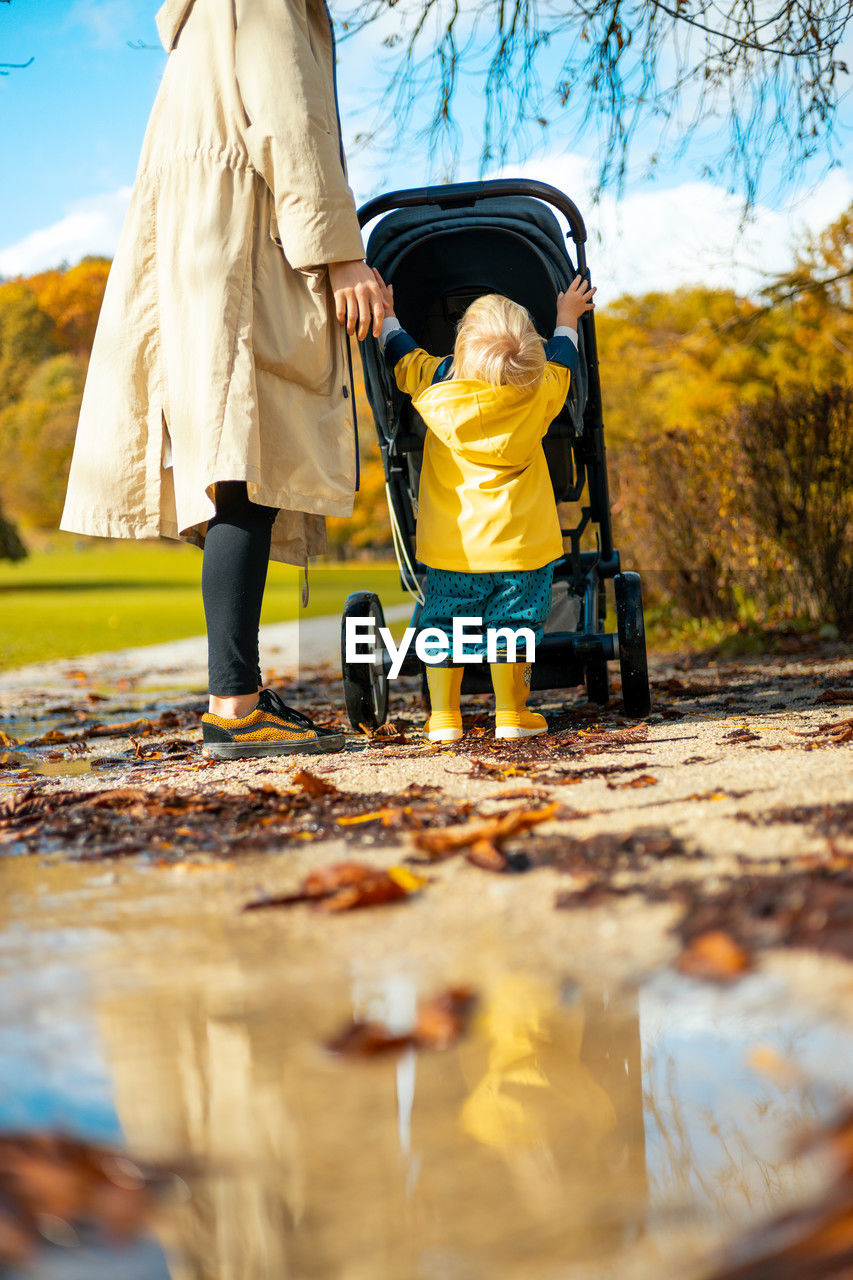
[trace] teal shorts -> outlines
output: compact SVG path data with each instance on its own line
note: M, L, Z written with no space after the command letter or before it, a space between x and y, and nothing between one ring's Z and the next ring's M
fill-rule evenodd
M419 630L436 629L443 632L452 647L453 618L463 617L482 619L483 642L466 641L463 647L464 656L487 659L485 632L488 628L513 628L527 627L533 630L537 646L541 641L551 608L551 595L554 567L552 563L536 570L484 573L469 573L427 568L424 589L425 600L419 619ZM437 659L435 665L449 665L450 658ZM524 644L519 646L519 654L524 655Z

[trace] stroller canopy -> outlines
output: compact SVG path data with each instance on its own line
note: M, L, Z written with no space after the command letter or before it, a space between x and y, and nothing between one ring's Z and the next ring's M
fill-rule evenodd
M552 211L540 201L526 196L487 197L445 209L433 204L396 210L382 218L369 237L366 258L395 289L395 309L402 325L420 345L437 356L451 353L458 319L473 300L487 292L502 293L529 309L539 333L549 338L555 325L557 292L566 289L576 272L565 245L563 233ZM380 434L390 441L400 424L402 401L374 341L368 337L362 348L367 392ZM587 373L582 345L580 368L564 413L580 434L587 388Z

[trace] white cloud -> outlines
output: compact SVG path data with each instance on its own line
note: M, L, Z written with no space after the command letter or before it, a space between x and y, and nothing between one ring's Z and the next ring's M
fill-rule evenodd
M780 210L758 205L746 227L741 229L741 200L709 182L684 182L668 188L648 187L630 192L620 202L606 195L596 207L592 202L593 167L588 159L577 155L547 155L503 174L541 179L571 195L586 219L589 236L587 255L600 304L626 293L640 293L698 283L713 287L732 287L740 294L755 292L769 277L791 265L797 243L805 233L817 233L853 202L853 180L847 172L834 170L815 187L800 193ZM114 254L131 190L126 187L79 202L57 223L33 232L15 244L0 249L0 275L27 274L93 253ZM358 195L370 188L366 164L358 161L350 177Z
M805 234L818 232L836 218L853 200L853 180L849 174L835 169L814 187L796 194L781 210L758 204L745 227L741 227L742 201L711 182L685 182L666 188L649 187L626 194L620 202L606 194L597 206L592 204L592 164L580 155L550 155L505 172L507 176L539 177L569 194L582 210L589 234L587 258L601 304L625 293L642 293L693 284L733 288L740 294L754 293L771 276L791 266L797 244Z
M113 48L124 43L132 29L134 14L134 6L130 0L77 0L67 15L66 23L67 27L81 31L87 36L90 43L99 48Z
M52 225L32 232L16 243L0 249L0 275L9 276L31 273L56 266L65 261L74 263L87 254L114 255L130 196L131 187L123 187L114 192L98 195L76 203L64 217Z

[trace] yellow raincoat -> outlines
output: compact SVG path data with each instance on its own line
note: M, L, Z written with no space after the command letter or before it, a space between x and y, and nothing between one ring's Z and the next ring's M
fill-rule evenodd
M567 398L571 372L563 365L548 360L541 383L535 390L460 379L432 383L441 360L418 348L402 357L393 368L397 384L409 396L428 428L420 480L417 528L417 559L432 568L461 572L497 572L539 569L563 555L560 527L542 439Z

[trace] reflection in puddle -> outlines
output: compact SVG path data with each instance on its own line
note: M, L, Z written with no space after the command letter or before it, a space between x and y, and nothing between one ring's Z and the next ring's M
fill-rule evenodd
M52 1251L33 1273L38 1279L223 1280L558 1280L610 1276L657 1277L680 1264L688 1228L697 1249L805 1194L816 1171L783 1158L789 1140L801 1124L830 1116L850 1086L853 1034L841 1027L818 1025L786 1006L784 988L755 977L724 993L668 975L633 993L598 990L494 965L467 1038L448 1051L347 1060L324 1052L323 1042L352 1017L381 1022L401 1034L411 1029L423 990L416 971L318 973L311 982L298 982L279 959L239 940L183 968L181 949L166 929L138 965L111 979L109 942L74 928L78 951L70 956L61 930L37 935L37 967L14 930L0 936L0 1002L5 1028L0 1047L0 1123L5 1128L60 1128L107 1141L123 1141L143 1159L197 1157L205 1170L187 1203L173 1205L158 1228L159 1247L141 1246L124 1254Z
M32 773L48 777L67 777L83 775L92 772L92 760L88 757L70 757L57 760L43 759L30 764L29 768Z

